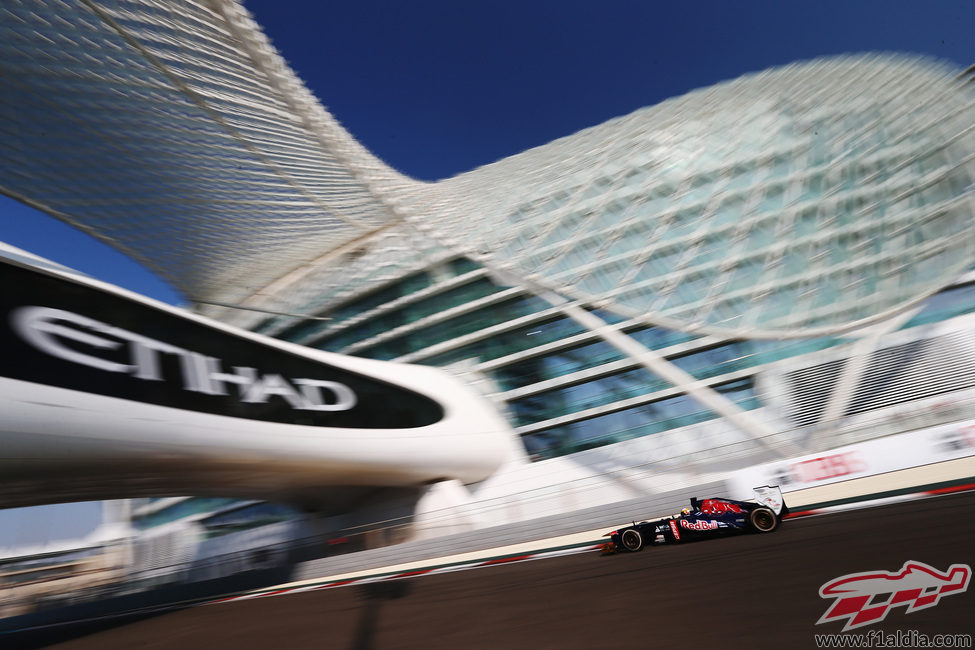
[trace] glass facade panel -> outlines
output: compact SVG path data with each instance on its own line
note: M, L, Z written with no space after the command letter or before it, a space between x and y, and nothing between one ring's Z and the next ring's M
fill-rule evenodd
M518 426L535 423L540 412L534 402L538 399L549 399L558 406L544 409L545 418L556 417L669 388L670 384L642 367L552 390L532 397L529 409L522 409L518 399L509 404ZM499 381L505 389L521 387L567 375L571 373L600 366L623 356L606 343L601 342L573 350L564 351L538 359L533 359L499 369L497 373ZM747 347L737 342L698 351L670 361L699 380L741 370L751 365Z
M467 258L458 258L448 263L453 273L458 276L477 270L481 268L477 263Z
M819 338L821 339L786 341L749 341L740 343L741 349L747 353L743 361L749 367L754 367L807 353L818 351L847 342L843 339L831 338Z
M503 388L509 390L560 377L576 372L596 367L623 358L623 354L607 343L600 341L582 347L555 352L540 359L530 359L505 366L495 371Z
M547 418L556 417L620 401L667 388L668 384L642 367L636 369L547 392L531 399L550 399L553 404L559 406L545 409ZM533 407L526 411L521 408L519 399L508 403L514 417L516 426L523 426L537 422L538 409ZM540 360L540 365L548 360Z
M337 352L354 343L368 339L401 326L454 307L469 303L497 292L499 289L488 280L483 278L475 281L406 305L401 308L387 311L365 321L308 343L319 349ZM340 309L347 319L357 314L353 314L350 307L344 307ZM316 327L312 324L309 329ZM368 307L371 309L378 305Z
M295 342L303 340L307 337L324 331L335 324L331 321L325 320L316 320L308 319L292 326L279 333L276 337L283 340Z
M670 360L674 364L698 379L704 379L740 370L751 366L747 345L735 342L698 351Z
M538 458L550 457L707 420L716 416L685 395L524 436L525 447ZM670 388L669 384L640 367L512 400L507 406L514 426L525 426ZM839 337L777 341L733 341L669 358L672 363L699 379L706 379L819 350L847 342ZM549 304L536 298L522 297L480 309L362 350L361 355L389 360L533 313L552 309ZM593 340L575 347L557 350L497 367L490 374L500 390L510 391L586 371L623 359L624 355L603 340ZM515 355L583 333L585 329L564 316L497 334L422 360L430 365L447 365L463 360L482 362ZM484 278L375 317L324 339L319 345L337 350L389 329L492 294L500 289ZM975 285L964 285L938 294L904 327L911 327L975 311ZM626 332L647 348L658 350L695 341L698 336L653 326ZM425 282L414 280L370 295L343 308L349 317L353 307L364 308L424 288ZM717 387L746 410L760 406L750 379ZM204 511L210 506L192 501L156 517L174 519L185 515L182 511ZM858 233L839 241L845 250L869 244L869 234ZM797 273L810 262L801 255L787 255L781 264L794 266ZM591 311L606 323L618 323L626 320L614 312L599 309ZM809 215L810 231L814 228L819 213L814 208L800 213L796 223L803 223L802 214ZM857 207L845 204L830 218L841 219ZM456 259L457 271L470 271L472 263ZM306 331L296 326L288 334L306 337ZM808 294L797 285L794 296ZM315 327L317 323L305 322L303 328ZM829 297L815 296L819 302Z
M628 336L633 338L646 347L650 349L657 350L667 347L691 341L696 339L698 335L655 327L633 332L628 332Z
M906 329L920 325L936 322L964 314L975 312L975 284L967 284L962 286L952 288L935 295L927 301L921 311L909 320L901 329Z
M536 323L499 334L468 344L454 350L429 357L423 362L432 365L447 365L463 360L487 361L500 358L582 333L583 328L570 319L556 318L551 320Z
M212 511L238 503L238 499L228 498L203 497L199 498L190 498L155 512L142 516L134 517L132 523L137 529L142 530L178 520L189 516Z
M523 439L527 450L536 459L555 457L701 422L718 417L712 412L702 408L698 403L685 395L676 397L600 416L586 420L525 435ZM744 409L749 410L758 407L752 380L747 379L716 386L717 390Z
M536 297L514 299L483 309L461 315L374 345L357 352L356 355L387 360L408 354L502 323L527 315L548 307L547 303Z
M342 305L326 314L331 317L333 323L338 323L376 308L382 305L430 286L431 281L426 273L417 273L406 277L392 284Z
M294 508L284 505L266 502L248 505L237 509L218 513L201 521L204 528L204 538L212 538L292 519L298 516L299 512Z

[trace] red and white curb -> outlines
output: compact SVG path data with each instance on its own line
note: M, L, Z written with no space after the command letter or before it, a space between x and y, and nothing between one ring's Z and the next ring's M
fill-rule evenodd
M485 560L415 569L392 573L380 574L340 580L328 581L316 584L251 593L203 602L199 605L235 602L260 598L328 589L409 578L424 575L431 575L496 566L506 564L585 553L601 549L603 542L580 546L500 557Z
M786 519L791 519L809 516L867 508L916 500L925 498L975 490L975 483L970 483L908 493L897 495L816 508L795 511L786 516Z

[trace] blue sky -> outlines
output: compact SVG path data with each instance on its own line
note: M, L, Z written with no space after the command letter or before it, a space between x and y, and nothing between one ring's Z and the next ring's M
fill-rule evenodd
M959 0L923 3L890 1L744 2L686 2L539 0L471 2L444 0L326 3L315 0L245 0L245 4L301 78L351 133L388 164L415 178L431 180L454 175L693 89L773 66L824 55L870 51L914 52L949 60L963 67L975 62L975 3ZM181 298L169 287L123 255L42 214L0 196L0 240L166 302L179 303ZM32 530L47 539L68 535L65 521L90 527L90 507L83 516L44 515L45 509L0 513L0 547L32 541Z

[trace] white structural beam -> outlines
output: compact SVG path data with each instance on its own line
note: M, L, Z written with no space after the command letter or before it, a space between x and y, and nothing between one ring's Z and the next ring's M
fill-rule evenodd
M858 333L859 337L852 344L849 355L833 388L822 414L813 431L805 443L806 451L813 452L833 447L832 438L835 434L839 423L851 402L869 365L872 354L877 350L883 336L898 329L918 312L920 307L907 311L896 317L868 328Z

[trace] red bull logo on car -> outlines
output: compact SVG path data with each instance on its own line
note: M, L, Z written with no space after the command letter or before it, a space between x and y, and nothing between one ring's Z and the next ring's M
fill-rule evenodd
M820 618L817 624L847 619L843 631L876 623L883 620L893 607L906 606L906 614L937 605L943 596L958 594L967 590L971 576L971 567L966 564L953 564L944 573L919 561L908 561L898 572L874 571L843 575L820 586L819 595L825 599L835 598L834 602Z
M718 522L709 520L701 520L691 521L682 519L679 523L680 527L690 530L700 531L715 530L719 527Z

